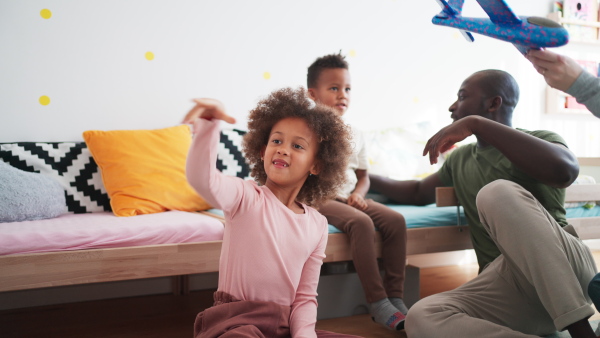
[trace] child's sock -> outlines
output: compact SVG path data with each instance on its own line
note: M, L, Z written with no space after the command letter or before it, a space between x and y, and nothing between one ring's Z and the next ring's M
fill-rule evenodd
M405 315L407 314L408 310L408 309L401 298L395 297L390 297L389 299L393 306L399 310L399 311Z
M385 298L381 300L373 303L371 303L371 314L374 321L382 325L391 330L402 330L404 326L405 315L398 311L392 304L389 299Z

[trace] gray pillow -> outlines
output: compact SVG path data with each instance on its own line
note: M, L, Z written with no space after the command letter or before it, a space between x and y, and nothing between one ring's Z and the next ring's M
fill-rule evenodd
M26 172L13 167L5 162L0 161L0 222L13 222L51 218L56 217L67 212L64 190L59 183L55 181L51 178L37 173Z

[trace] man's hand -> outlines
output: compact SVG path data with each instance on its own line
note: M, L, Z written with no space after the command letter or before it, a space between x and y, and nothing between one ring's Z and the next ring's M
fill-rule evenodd
M353 193L348 197L347 202L347 204L353 207L362 211L366 210L368 206L365 200L364 201L364 197L357 193Z
M473 135L472 127L479 117L477 116L467 116L443 128L428 140L423 152L423 156L426 156L429 152L430 163L435 165L440 154L445 152L451 148L454 144L463 140L469 136Z
M195 99L193 100L196 104L186 115L181 123L193 124L197 118L203 118L209 120L215 119L224 121L231 124L235 123L235 118L232 117L226 114L224 105L219 101L214 99L206 98L199 99Z

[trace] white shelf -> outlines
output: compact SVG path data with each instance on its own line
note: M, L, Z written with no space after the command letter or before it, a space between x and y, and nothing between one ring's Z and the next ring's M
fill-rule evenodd
M600 29L600 22L596 21L588 21L574 20L564 19L561 12L553 12L548 14L547 18L552 20L563 25L567 24L570 25L586 27L596 28ZM600 45L600 37L597 31L597 39L583 40L571 39L568 43L584 44L595 45Z
M569 20L560 18L560 19L558 22L562 24L570 24L580 26L591 27L600 28L600 22L578 21L580 20Z

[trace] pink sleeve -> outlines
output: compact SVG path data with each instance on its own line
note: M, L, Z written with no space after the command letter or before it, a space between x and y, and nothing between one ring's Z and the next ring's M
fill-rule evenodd
M305 263L303 269L302 273L294 301L291 307L290 324L290 328L292 337L316 337L315 327L317 315L317 303L316 299L318 282L322 263L325 256L325 249L327 244L328 234L327 220L323 217L322 219L324 224L320 224L325 230L316 248Z
M188 155L186 167L186 173L188 181L193 188L212 206L233 213L240 202L244 193L243 181L239 178L224 175L216 168L217 150L219 134L219 122L200 118L195 122L194 129L194 137Z

